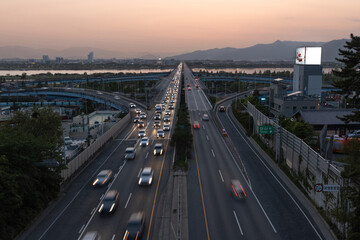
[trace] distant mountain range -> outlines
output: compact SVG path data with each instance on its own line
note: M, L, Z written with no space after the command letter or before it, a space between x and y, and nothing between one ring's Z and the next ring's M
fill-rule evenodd
M179 60L232 60L239 61L243 60L248 61L288 61L295 60L295 54L296 48L305 46L310 47L314 46L315 47L322 46L322 62L336 62L335 58L338 57L338 49L343 48L343 47L348 39L341 39L339 40L335 40L328 42L307 42L285 41L276 41L270 44L259 44L245 48L218 48L206 50L200 50L192 52L174 56L167 58Z
M230 60L261 61L290 61L295 59L295 52L296 48L306 46L322 46L322 62L335 62L335 57L338 57L338 49L343 47L345 43L348 39L341 39L328 42L307 42L285 41L276 41L270 44L259 44L245 48L218 48L206 50L201 50L165 58L167 59L186 60ZM156 54L147 52L134 54L88 47L75 47L62 50L57 50L46 48L37 49L23 46L4 46L0 48L0 59L41 59L43 55L48 55L50 59L54 59L57 57L62 57L68 59L87 59L87 55L93 51L95 59L107 59L116 58L120 59L131 58L154 59L161 57L170 55L171 54L161 53Z

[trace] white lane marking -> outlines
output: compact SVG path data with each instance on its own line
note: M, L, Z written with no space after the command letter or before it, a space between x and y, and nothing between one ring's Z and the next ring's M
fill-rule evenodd
M320 239L322 239L320 235L317 231L315 227L305 213L301 208L299 205L291 195L282 184L279 179L275 176L269 168L263 161L260 157L251 146L248 142L242 135L237 128L227 113L227 115L230 121L243 140L244 140L249 147L259 159L265 167L270 173L278 183L288 195L295 204L311 226L319 238ZM252 192L253 192L251 188L250 188ZM255 194L254 195L255 197Z
M115 238L115 233L112 238L112 240L116 239Z
M215 159L215 155L213 149L211 149L212 154Z
M149 153L148 151L145 157L145 159L148 157Z
M99 170L107 161L119 147L122 144L123 140L114 148L114 149L105 160L98 168L91 177L90 177L88 182L83 185L83 186L71 200L60 213L50 225L44 232L40 237L39 240L41 240L44 236L55 223L62 215L65 211L70 205L77 197L80 193L89 183L94 177L95 175ZM134 126L133 129L128 133L126 138L127 138L134 132L136 128ZM124 164L119 168L120 172L122 168L125 164L125 161Z
M137 176L139 179L140 174L142 170L142 169L141 167Z
M100 200L102 200L104 196L104 194L102 194L100 198Z
M239 222L236 214L234 210L233 209L233 213L235 218L240 231L241 235L243 235L243 231L242 230Z
M206 129L205 126L206 125L203 125L203 129Z
M131 192L127 200L125 207L126 210L127 207L129 202L132 195L132 194Z
M91 215L95 212L96 208L94 208L90 214Z
M90 219L89 219L80 235L79 234L78 240L80 240L86 229L90 223L92 219L95 215L96 211L95 213L91 215ZM109 190L112 185L115 181L115 179L108 185L110 185L108 189L105 193L106 194ZM123 165L121 167L118 172L119 173L121 172L126 163L126 161L124 161ZM97 210L100 207L101 201L100 201L96 208Z
M83 224L79 232L78 233L80 234L85 226L85 224Z
M218 170L219 172L219 174L221 178L222 182L224 182L223 176L222 175L220 169Z
M206 137L209 142L209 138L207 134Z

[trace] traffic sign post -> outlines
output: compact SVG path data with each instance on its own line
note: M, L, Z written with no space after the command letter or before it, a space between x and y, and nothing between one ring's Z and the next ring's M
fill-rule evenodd
M323 184L319 183L314 185L314 190L317 192L322 192L323 190Z
M258 133L261 134L273 134L274 132L274 127L270 125L260 125L262 126L258 126Z

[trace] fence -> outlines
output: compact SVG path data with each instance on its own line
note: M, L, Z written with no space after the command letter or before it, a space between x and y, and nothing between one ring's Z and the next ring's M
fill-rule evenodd
M328 192L327 193L314 191L315 184L332 185L338 185L343 186L344 182L341 176L341 170L336 167L309 146L302 140L293 134L284 129L255 108L249 101L247 104L247 110L252 117L254 122L253 129L253 133L258 135L262 141L270 149L274 150L276 154L276 160L280 161L284 159L292 174L302 178L301 184L304 188L309 196L319 207L323 207L325 209L336 207L337 201L339 197L339 192ZM265 136L258 133L258 126L262 125L271 125L274 129L274 134ZM329 198L329 194L332 194L333 195ZM332 202L328 199L333 199Z
M64 182L66 180L70 177L86 162L93 157L96 152L105 145L108 141L114 137L127 126L131 119L130 113L118 122L111 128L107 131L100 137L82 152L70 162L67 165L67 169L61 171L61 176Z

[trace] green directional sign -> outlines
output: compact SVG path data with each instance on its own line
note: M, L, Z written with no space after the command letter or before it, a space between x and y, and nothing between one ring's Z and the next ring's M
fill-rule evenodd
M262 126L258 126L258 133L261 134L272 134L274 133L274 129L273 126L265 125L260 125Z

